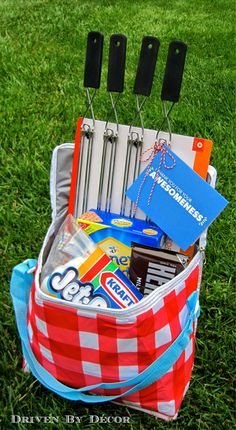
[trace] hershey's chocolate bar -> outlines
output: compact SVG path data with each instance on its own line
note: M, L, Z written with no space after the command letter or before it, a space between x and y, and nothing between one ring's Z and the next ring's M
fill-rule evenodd
M140 290L145 296L158 287L164 284L172 279L182 271L187 265L190 258L186 255L167 250L157 249L142 245L134 244L133 242L132 247L129 275L130 273L130 279Z

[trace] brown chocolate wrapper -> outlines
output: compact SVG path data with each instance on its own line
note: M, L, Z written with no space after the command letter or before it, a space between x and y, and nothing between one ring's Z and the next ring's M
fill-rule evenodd
M153 290L169 281L179 274L187 265L189 261L189 256L176 252L163 249L158 249L133 243L132 247L129 276L130 274L130 279L137 288L145 295L150 294Z

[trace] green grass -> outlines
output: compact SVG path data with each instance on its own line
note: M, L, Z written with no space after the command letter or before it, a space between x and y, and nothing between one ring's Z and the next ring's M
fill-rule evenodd
M235 206L233 199L235 150L233 133L235 104L234 41L235 5L233 0L176 0L104 1L86 0L82 2L57 0L1 0L1 21L2 81L1 89L2 113L1 125L0 176L1 285L0 293L1 307L1 381L2 391L0 428L42 428L46 425L11 425L10 418L13 413L23 416L63 416L67 414L83 416L85 421L76 428L118 428L115 424L88 424L88 414L130 416L130 424L120 424L121 429L207 429L233 429L233 374L234 370L233 303L233 290L235 279L235 235L234 224ZM195 366L190 388L182 405L177 421L167 424L150 416L110 404L90 406L68 402L47 391L30 375L21 373L21 353L9 291L9 284L12 267L27 257L37 257L50 220L49 181L50 159L53 148L59 143L73 141L77 117L84 111L83 69L87 31L100 29L105 35L104 64L101 89L94 105L97 119L105 119L108 107L108 97L106 93L106 71L109 37L113 32L127 34L128 40L126 90L118 109L120 122L128 124L133 115L134 107L132 88L139 47L143 35L157 35L161 41L157 71L152 95L145 108L144 120L147 128L156 128L161 118L160 90L168 44L171 39L182 39L189 45L180 103L172 112L172 131L213 139L214 145L211 163L218 169L218 189L231 203L210 228L209 233L201 296L202 311L198 326ZM69 427L61 420L57 428L62 429ZM46 428L54 428L48 424Z

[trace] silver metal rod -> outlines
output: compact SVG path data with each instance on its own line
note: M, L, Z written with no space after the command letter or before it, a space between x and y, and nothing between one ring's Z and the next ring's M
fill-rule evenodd
M83 194L82 209L83 213L87 208L88 196L90 179L91 161L93 143L93 139L95 124L95 119L93 107L93 101L97 92L95 88L91 96L88 88L86 88L87 101L87 105L83 117L83 122L81 128L81 137L79 157L78 175L77 176L76 189L75 204L74 215L76 218L79 214L80 198ZM90 110L92 118L93 123L92 127L88 124L84 123L84 120L89 110ZM86 167L83 175L82 174L85 155L86 157ZM84 185L83 190L81 189L82 185L82 175L84 178ZM86 147L86 156L85 153L85 145Z
M117 139L115 138L113 142L111 144L111 150L109 167L108 176L107 190L106 197L105 211L110 212L111 208L111 202L113 186L114 174L115 163L116 149L117 143Z
M140 136L142 136L141 140L143 139L144 131L144 127L143 120L142 116L141 111L147 99L148 98L143 99L140 105L139 99L137 94L136 96L136 100L137 112L139 115L139 117L141 125L142 131L142 135Z
M142 145L142 140L141 142L137 142L137 144L135 154L135 164L133 174L133 179L132 177L133 182L138 178L140 171L141 167L141 163ZM130 211L129 217L135 217L135 215L133 212L134 202L131 202Z
M124 216L125 214L126 202L127 198L125 193L126 193L128 187L129 177L130 166L131 158L132 142L131 138L128 137L127 147L125 163L124 179L123 183L122 192L122 197L121 210L120 214Z
M97 203L97 209L101 210L102 196L103 187L105 170L106 161L107 147L107 140L108 140L107 136L104 136L103 141L102 159L101 166L100 174L99 187Z
M114 101L113 96L111 92L109 92L112 108L112 110L114 114L116 122L116 132L112 131L112 136L107 140L110 142L111 146L109 164L108 177L106 193L105 211L106 211L110 212L111 208L112 195L113 187L114 176L115 164L116 149L119 130L118 116L117 113L116 107L120 97L120 93L118 93Z
M170 118L170 114L175 104L175 102L173 102L171 106L167 112L167 108L165 103L163 100L163 105L164 117L162 122L157 130L155 141L157 142L158 140L158 136L162 128L166 121L167 123L169 134L169 144L171 143L172 135L170 123L169 116Z
M92 151L93 135L89 133L89 137L87 145L86 164L85 177L84 188L83 192L83 196L82 213L86 212L88 208L87 206L88 204L89 182L90 184L91 159Z
M88 103L85 112L83 116L83 118L85 118L89 110L90 110L93 122L93 129L95 125L95 118L93 108L93 102L96 95L96 88L93 92L92 97L91 96L88 88L86 88L86 92Z
M82 212L83 212L87 211L88 207L88 200L89 188L91 172L91 163L93 144L93 139L95 123L95 118L92 104L96 93L96 89L95 89L91 98L89 90L87 87L86 91L88 100L93 122L93 128L90 127L89 136L87 147L86 167L85 174L85 178L83 194L83 199Z
M116 98L114 102L114 100L111 92L109 92L111 102L112 106L112 109L114 113L116 122L116 133L118 136L119 129L119 125L117 112L116 107L120 97L120 93L118 93Z
M140 104L139 101L138 96L136 96L136 106L137 106L135 115L134 116L129 128L129 135L131 132L131 130L133 126L133 124L135 121L138 115L140 116L141 114L141 110L142 110L144 105L145 105L147 98L148 97L143 98L142 102ZM143 125L143 121L142 124L142 130L144 130ZM142 118L141 116L141 120L142 122Z
M80 144L79 163L78 169L78 173L76 187L76 196L75 201L74 214L75 218L77 218L79 214L79 194L81 185L82 171L82 163L84 148L84 144L85 136L82 136Z
M101 167L99 185L98 197L97 202L97 208L101 210L102 204L102 199L104 188L104 179L105 175L106 165L108 165L108 173L106 186L105 193L106 197L105 204L105 210L110 212L111 208L111 204L113 187L115 164L116 148L119 128L118 117L116 107L120 96L119 92L114 100L111 92L109 92L111 103L111 109L107 117L107 120L105 126L103 141L103 145ZM108 127L109 120L112 113L114 114L116 123L116 131ZM109 143L111 146L109 153L109 160L107 155L108 151L108 147Z
M171 127L169 118L170 112L173 106L173 103L171 108L168 112L167 109L165 102L163 100L163 104L164 116L166 120L169 133L169 143L170 145L172 135L171 131Z
M128 188L130 175L132 176L133 182L137 177L140 172L141 162L141 157L143 141L144 133L144 127L143 120L141 112L144 105L148 97L143 97L142 101L139 100L138 95L136 95L136 111L133 120L130 125L128 135L126 156L125 165L125 169L123 185L122 190L122 196L121 209L120 214L123 215L125 214L126 204L126 192ZM141 136L136 132L132 132L132 127L138 115L141 125ZM135 146L134 162L133 175L130 171L130 167L132 155L132 147ZM133 203L131 202L130 211L129 213L132 217L133 209Z

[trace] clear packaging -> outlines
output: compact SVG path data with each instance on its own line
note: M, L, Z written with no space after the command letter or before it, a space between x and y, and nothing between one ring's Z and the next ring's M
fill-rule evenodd
M42 289L45 290L45 279L54 272L55 269L64 266L68 263L78 267L96 250L97 246L89 236L78 225L74 217L69 214L61 226L55 238L46 262L42 269L41 280Z
M41 283L41 290L46 294L54 297L65 302L71 302L74 306L89 305L94 307L111 308L125 308L134 304L141 300L143 296L135 286L131 282L120 270L117 266L102 249L97 246L93 241L82 229L77 223L75 219L72 215L68 215L59 230L54 240L47 260L42 270Z

